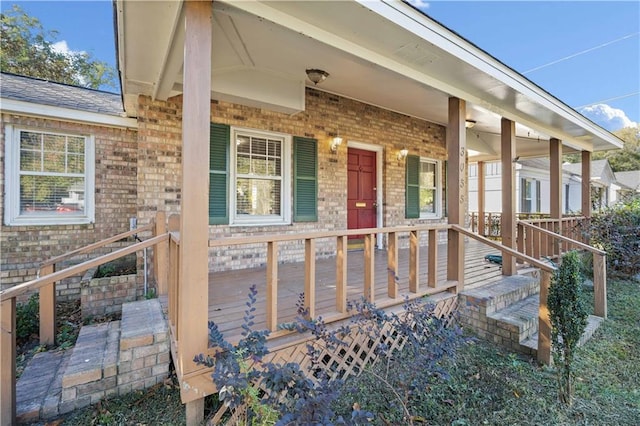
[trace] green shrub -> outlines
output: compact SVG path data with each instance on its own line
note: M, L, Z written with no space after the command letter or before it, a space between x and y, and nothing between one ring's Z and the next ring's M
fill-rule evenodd
M558 374L558 388L560 401L566 404L571 404L574 377L573 362L576 348L587 324L588 312L585 299L582 295L582 283L583 279L580 273L580 259L577 251L570 251L563 256L560 266L554 275L550 286L547 302L550 313L551 329L551 339L553 358Z
M591 220L590 233L591 244L607 252L607 267L610 272L625 277L632 277L640 272L640 196L615 205L608 209L595 215Z
M39 333L39 298L38 294L34 294L26 301L28 302L17 304L16 309L16 339L18 344L21 344L28 340L33 335Z

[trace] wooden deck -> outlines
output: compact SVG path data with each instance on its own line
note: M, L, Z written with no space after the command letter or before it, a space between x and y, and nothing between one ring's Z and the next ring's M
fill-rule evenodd
M250 287L256 285L258 292L255 317L255 329L266 329L266 267L221 272L209 273L209 320L216 322L227 338L232 340L242 332L241 326ZM278 264L278 323L293 321L296 314L296 304L300 296L304 292L305 274L305 262ZM397 282L398 286L398 298L392 299L387 296L387 250L378 250L375 254L375 301L378 305L401 304L409 291L409 249L399 249L398 254ZM474 288L497 280L502 275L500 266L484 261L484 256L489 253L500 254L496 250L474 240L466 242L465 255L465 288ZM329 317L340 314L336 309L336 258L330 258L316 260L316 316ZM364 250L349 250L347 256L348 278L347 297L350 301L362 299L364 288ZM437 287L446 284L446 243L438 247L438 269ZM427 288L427 249L422 245L420 253L420 291Z

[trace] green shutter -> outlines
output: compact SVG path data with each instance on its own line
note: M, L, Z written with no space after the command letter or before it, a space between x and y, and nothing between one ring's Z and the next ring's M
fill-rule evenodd
M405 174L406 178L405 207L405 217L409 219L412 218L420 218L420 212L419 200L420 190L419 184L420 162L420 156L410 155L406 159L406 167Z
M298 137L294 137L294 196L293 205L294 207L293 218L295 222L316 222L318 219L317 208L318 188L317 165L318 160L317 151L317 140L308 138Z
M227 125L211 123L210 128L210 174L209 203L209 224L229 224L228 208L229 166L230 127Z

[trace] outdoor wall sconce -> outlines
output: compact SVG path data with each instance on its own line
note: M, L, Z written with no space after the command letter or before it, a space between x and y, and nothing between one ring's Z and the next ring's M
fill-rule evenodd
M306 73L309 80L313 82L315 86L316 85L324 81L329 75L326 71L318 69L306 69Z
M399 160L402 160L406 158L408 154L408 149L404 148L400 150L397 156L398 161Z
M333 138L332 138L330 146L331 152L336 153L339 146L342 144L343 140L341 137L337 136Z
M465 126L467 129L471 129L472 128L476 125L476 121L474 120L469 119L465 121Z

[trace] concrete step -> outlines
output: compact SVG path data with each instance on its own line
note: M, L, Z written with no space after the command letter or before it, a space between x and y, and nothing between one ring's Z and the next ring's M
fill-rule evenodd
M493 326L498 334L509 339L511 342L518 343L530 337L532 334L537 333L538 323L539 299L539 294L535 294L517 302L505 308L487 315L487 323L490 330Z
M478 312L482 315L485 316L502 309L539 292L539 274L525 274L523 275L506 276L495 282L486 286L464 291L460 293L460 309L467 310Z
M586 329L577 345L581 346L590 340L596 330L599 328L603 321L603 318L591 315L589 315ZM521 352L527 353L533 356L537 356L538 339L538 333L537 331L529 337L520 342L521 348Z
M120 320L82 327L62 379L62 394L60 408L62 414L97 402L112 393L107 391L115 387L118 367L118 357L120 341Z
M44 419L56 417L59 413L59 406L62 389L62 377L72 353L72 349L61 351L51 351L38 353L30 360L16 385L16 414L18 423L26 423Z

